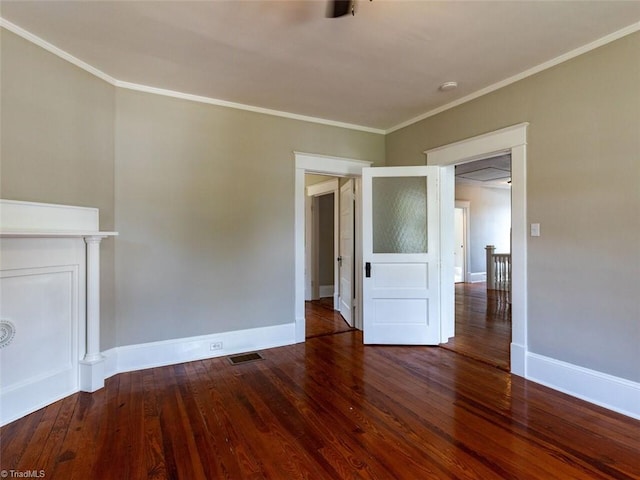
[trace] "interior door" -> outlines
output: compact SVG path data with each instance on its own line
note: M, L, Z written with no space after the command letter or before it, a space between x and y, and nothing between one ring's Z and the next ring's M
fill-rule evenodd
M354 233L354 199L353 180L349 179L340 189L339 207L340 211L339 228L339 255L338 259L339 277L339 311L348 324L353 328L353 316L352 312L353 298L353 273Z
M437 182L439 167L429 166L399 167L364 168L362 177L363 253L364 274L363 279L363 312L364 344L393 344L434 345L440 343L439 292L439 266L440 260L439 237L439 212Z

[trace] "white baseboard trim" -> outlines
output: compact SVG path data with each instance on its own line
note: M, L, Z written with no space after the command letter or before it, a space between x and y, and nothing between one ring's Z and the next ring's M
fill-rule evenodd
M320 285L319 288L319 294L320 298L329 297L333 297L334 295L334 285Z
M635 382L578 366L558 360L529 352L527 356L526 375L527 379L600 406L640 420L640 383Z
M6 425L25 416L77 392L79 390L69 383L68 375L53 375L36 383L25 384L16 388L12 388L8 391L3 391L0 395L0 426ZM46 401L41 400L46 397ZM46 395L42 394L46 391Z
M527 351L525 346L520 344L514 343L512 342L510 346L510 365L511 373L526 378L526 373Z
M469 282L471 283L475 283L486 282L486 276L487 278L486 272L471 272L468 274Z
M102 352L105 357L105 378L121 373L149 368L171 365L186 362L277 347L296 343L295 330L295 323L287 324L192 337L118 347ZM223 348L211 350L212 343L221 343Z
M306 321L304 316L296 317L295 325L294 330L295 328L295 343L302 343L306 341Z

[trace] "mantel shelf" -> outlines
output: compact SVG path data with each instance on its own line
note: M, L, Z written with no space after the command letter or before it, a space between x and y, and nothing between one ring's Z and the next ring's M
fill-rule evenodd
M25 230L5 230L0 232L0 238L58 238L81 237L106 237L117 236L119 232L105 231L65 231L61 230L55 231Z
M60 378L43 374L32 377L22 390L15 389L7 391L3 383L0 392L0 403L4 406L0 415L0 425L18 414L57 400L62 392L78 391L93 392L104 387L105 371L105 359L101 353L100 336L100 247L102 240L119 235L114 231L101 231L98 208L0 199L0 279L4 281L14 275L29 278L11 290L11 298L20 300L22 311L16 313L22 326L25 318L33 316L27 305L34 300L24 297L31 293L28 281L40 282L36 277L40 273L23 273L29 271L47 271L51 268L60 266L58 262L71 262L70 277L64 277L65 293L48 287L50 281L38 283L38 300L46 289L49 304L58 305L57 301L61 298L73 304L69 314L61 313L56 308L42 309L42 319L36 319L41 323L62 322L59 326L66 336L56 336L58 347L70 346L68 366L63 371L65 384ZM16 365L22 364L24 353L13 349L11 359ZM9 399L10 413L7 417L4 398ZM33 397L30 404L21 397ZM40 367L45 371L49 366L43 363Z

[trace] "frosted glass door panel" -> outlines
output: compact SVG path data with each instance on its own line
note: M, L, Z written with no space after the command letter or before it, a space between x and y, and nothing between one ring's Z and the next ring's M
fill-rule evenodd
M372 181L373 231L373 253L427 253L427 177L373 177Z

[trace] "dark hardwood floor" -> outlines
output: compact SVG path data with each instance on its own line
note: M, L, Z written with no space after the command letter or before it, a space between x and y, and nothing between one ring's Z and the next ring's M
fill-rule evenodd
M492 290L486 291L486 283L457 283L455 287L455 337L441 347L486 363L506 371L510 371L511 315L511 309L507 299L507 292Z
M47 479L303 479L547 479L640 479L640 422L551 390L472 359L438 347L363 346L361 331L310 338L306 343L262 351L264 360L233 366L223 357L121 374L107 380L105 388L93 394L77 393L1 428L0 467L7 471L43 470Z
M348 325L339 312L333 309L333 298L322 298L318 300L305 302L305 330L306 338L311 338L324 335L328 335L352 330L352 328Z

